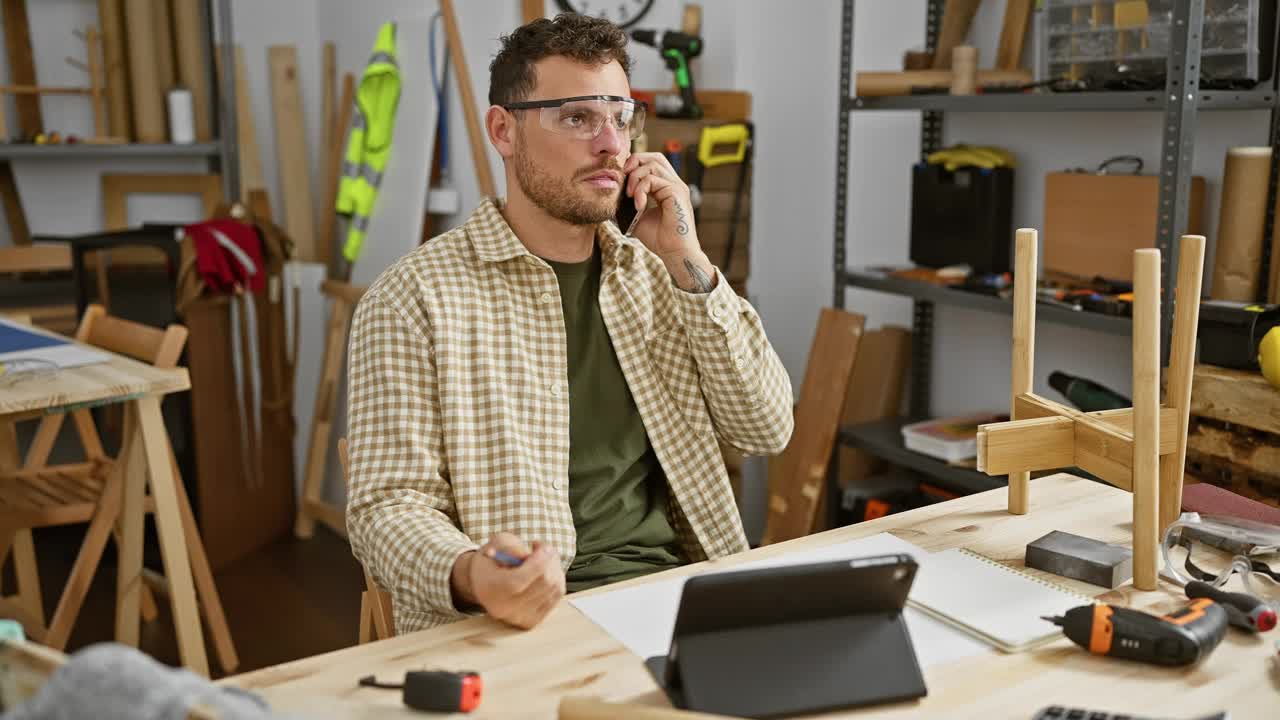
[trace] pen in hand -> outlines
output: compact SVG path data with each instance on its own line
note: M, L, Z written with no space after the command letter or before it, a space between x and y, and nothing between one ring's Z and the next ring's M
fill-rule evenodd
M523 559L500 550L493 550L490 556L496 563L509 567L517 567L523 564Z

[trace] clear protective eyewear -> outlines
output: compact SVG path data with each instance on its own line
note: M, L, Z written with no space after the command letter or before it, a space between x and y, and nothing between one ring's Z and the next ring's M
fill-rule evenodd
M1233 575L1240 575L1245 592L1268 604L1272 609L1280 612L1280 547L1280 527L1238 518L1208 515L1186 512L1165 531L1161 547L1164 562L1163 575L1183 586L1194 579L1222 588Z
M619 134L626 134L629 139L634 139L642 133L647 107L645 103L626 97L607 95L596 95L513 103L502 106L508 110L538 110L539 126L554 133L582 140L591 140L598 136L608 121Z

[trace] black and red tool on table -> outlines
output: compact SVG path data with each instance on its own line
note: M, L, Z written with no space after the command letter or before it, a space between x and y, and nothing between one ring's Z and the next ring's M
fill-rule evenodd
M1206 582L1196 580L1188 583L1185 590L1187 597L1192 599L1207 598L1220 604L1226 610L1229 625L1250 632L1268 632L1277 626L1277 613L1264 602L1249 594L1224 591Z
M472 672L425 671L406 671L404 684L380 683L371 675L359 679L359 686L386 689L403 689L403 703L412 709L443 713L471 712L479 706L482 693L482 683L480 674Z

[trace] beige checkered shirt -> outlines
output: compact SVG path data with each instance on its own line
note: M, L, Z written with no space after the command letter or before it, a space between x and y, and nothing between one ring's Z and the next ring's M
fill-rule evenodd
M569 414L566 339L557 280L552 268L522 246L492 201L485 201L463 226L440 236L399 260L372 284L355 311L350 344L349 409L350 474L347 525L354 554L392 596L398 633L439 625L464 616L452 603L450 572L457 557L502 530L555 546L567 570L576 553L576 535L568 500ZM597 230L603 265L599 305L621 367L671 489L670 515L688 561L719 557L748 548L717 439L752 455L777 454L787 445L793 426L790 378L767 340L755 309L733 292L722 275L712 293L690 294L676 288L660 259L608 222Z

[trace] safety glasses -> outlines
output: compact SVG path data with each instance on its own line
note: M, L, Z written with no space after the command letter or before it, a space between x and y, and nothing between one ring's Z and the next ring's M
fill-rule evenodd
M1274 609L1280 610L1280 573L1275 562L1280 559L1280 528L1235 518L1225 518L1185 513L1166 530L1162 542L1164 565L1163 574L1183 586L1195 579L1222 588L1233 575L1239 575L1244 586L1244 591L1267 603Z
M551 132L577 139L588 140L596 138L608 122L618 134L626 134L630 140L638 137L643 130L647 105L631 98L607 95L597 95L512 103L502 106L508 110L537 110L540 127Z

